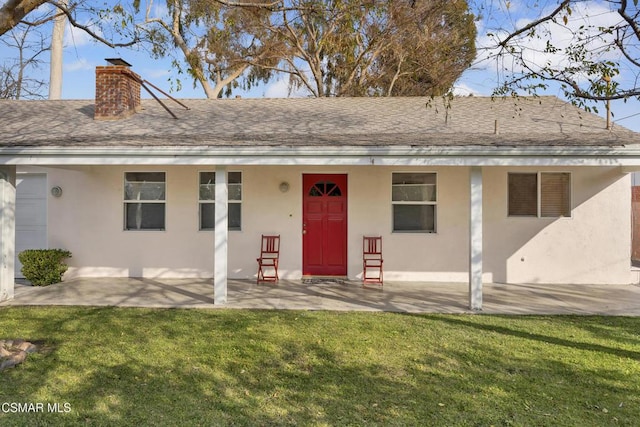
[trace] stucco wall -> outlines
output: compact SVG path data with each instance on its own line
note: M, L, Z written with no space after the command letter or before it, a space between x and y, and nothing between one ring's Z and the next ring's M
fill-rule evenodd
M282 278L299 279L302 273L302 173L348 173L348 276L355 279L361 275L361 243L363 234L383 236L386 280L467 281L468 275L469 170L465 167L441 167L425 168L362 166L353 167L255 166L228 169L243 172L242 231L229 231L229 278L255 278L260 234L279 233L282 237L280 272ZM47 168L49 186L61 186L65 192L61 198L48 197L49 247L62 247L73 252L67 277L80 276L209 277L213 276L213 231L198 231L198 172L214 169L194 166L148 167L93 167ZM507 173L532 169L495 167L483 169L484 189L484 280L517 283L535 282L556 283L630 283L633 279L629 266L631 245L630 228L630 178L615 168L546 168L540 170L572 172L572 218L507 218ZM391 233L391 173L406 171L436 172L438 181L437 234ZM167 173L166 231L123 231L123 179L125 171L163 171ZM279 185L283 180L291 184L288 193L280 192Z
M492 271L496 282L522 283L631 283L634 279L630 266L631 241L630 204L630 177L619 172L619 168L523 168L519 171L562 171L571 173L572 197L572 218L507 218L507 172L515 171L511 168L485 169L484 178L485 189L484 220L485 270Z

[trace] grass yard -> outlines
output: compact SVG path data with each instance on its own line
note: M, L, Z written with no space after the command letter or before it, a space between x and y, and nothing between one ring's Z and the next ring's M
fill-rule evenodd
M8 307L0 309L0 338L22 338L47 343L43 352L29 356L25 363L0 373L0 425L157 425L265 425L576 426L636 426L640 424L640 318L551 316L417 315L382 313L338 313L328 312L130 309L118 308ZM10 403L43 403L44 411L27 413L11 411ZM48 410L48 405L57 403L59 412Z

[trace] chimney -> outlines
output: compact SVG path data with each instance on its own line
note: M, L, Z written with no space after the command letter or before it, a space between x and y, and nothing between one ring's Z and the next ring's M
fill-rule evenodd
M96 91L94 120L116 120L126 118L132 115L141 108L140 96L141 92L141 79L139 75L130 70L131 65L119 58L105 59L110 65L96 67Z

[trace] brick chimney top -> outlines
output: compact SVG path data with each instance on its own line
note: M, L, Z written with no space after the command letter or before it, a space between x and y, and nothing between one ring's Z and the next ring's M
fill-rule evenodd
M133 66L121 58L105 58L105 61L112 65L121 65L129 67Z
M139 75L130 70L130 64L123 60L118 58L105 59L112 65L96 67L95 111L94 116L94 120L116 120L129 117L141 108L140 96L141 90L141 79Z

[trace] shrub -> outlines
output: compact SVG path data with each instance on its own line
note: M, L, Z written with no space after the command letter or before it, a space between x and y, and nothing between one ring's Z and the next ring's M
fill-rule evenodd
M19 253L18 257L22 265L22 272L26 279L30 281L35 286L46 286L52 284L62 282L62 276L68 267L62 260L71 257L71 252L61 249L29 249Z

